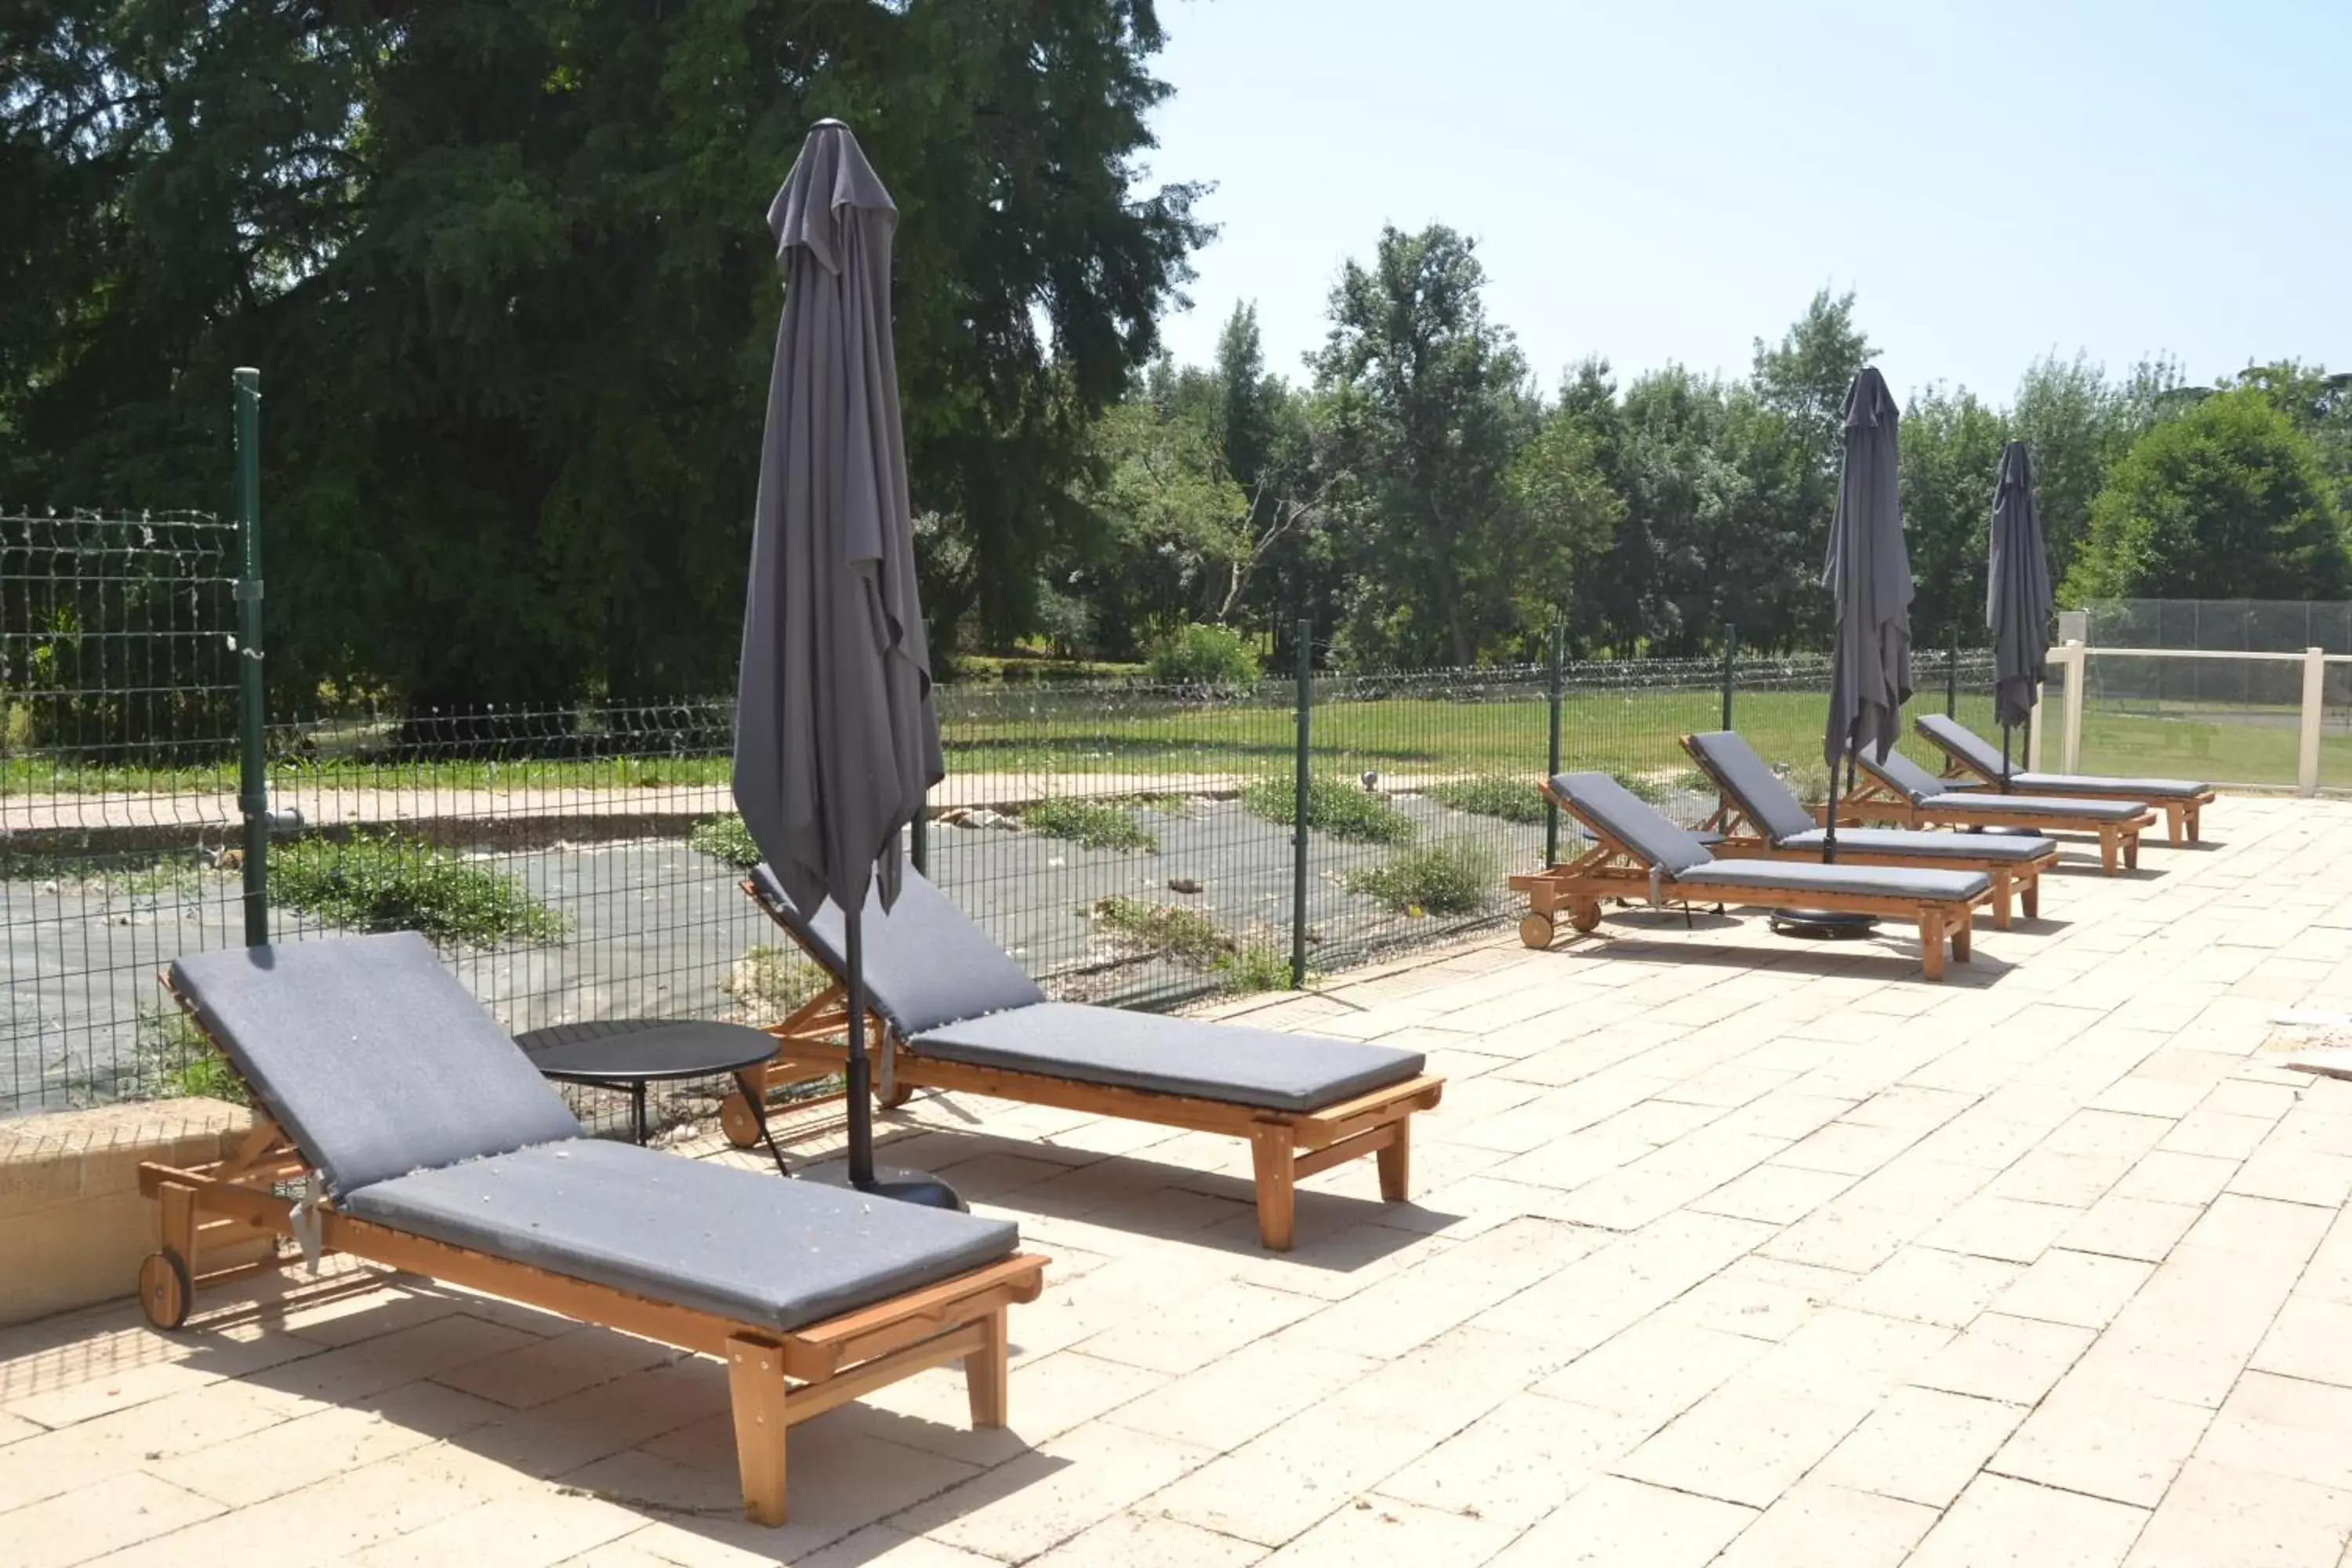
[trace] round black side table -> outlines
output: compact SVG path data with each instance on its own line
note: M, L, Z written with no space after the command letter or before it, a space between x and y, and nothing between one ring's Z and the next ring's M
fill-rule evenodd
M520 1034L515 1040L542 1076L559 1082L626 1089L631 1096L633 1135L640 1145L648 1141L647 1085L656 1082L739 1074L769 1059L777 1050L775 1039L761 1030L743 1026L706 1021L646 1019L598 1021L553 1026ZM763 1095L745 1085L743 1097L781 1173L792 1175L768 1126Z

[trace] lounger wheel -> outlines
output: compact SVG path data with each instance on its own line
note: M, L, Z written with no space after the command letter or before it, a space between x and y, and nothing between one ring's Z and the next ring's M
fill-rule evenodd
M139 1269L139 1289L142 1309L150 1322L159 1330L173 1331L183 1327L190 1312L194 1292L193 1283L186 1263L177 1254L160 1250L145 1257Z
M761 1140L760 1128L748 1102L740 1091L727 1097L720 1106L719 1120L722 1132L732 1146L739 1149L750 1149Z
M879 1106L887 1110L894 1110L903 1107L910 1100L914 1092L913 1085L897 1083L887 1095L877 1087L875 1091L875 1099Z
M1531 912L1523 918L1518 928L1520 939L1525 946L1531 949L1541 950L1549 946L1555 934L1554 921L1549 914Z
M1577 899L1569 905L1570 921L1573 928L1580 933L1588 933L1596 929L1601 919L1601 907L1597 899Z

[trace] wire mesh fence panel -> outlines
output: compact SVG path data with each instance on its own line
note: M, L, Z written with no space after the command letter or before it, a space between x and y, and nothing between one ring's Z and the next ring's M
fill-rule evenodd
M241 917L236 788L236 528L203 513L0 515L0 930L5 930L5 1014L0 1014L0 1112L58 1108L165 1089L205 1066L157 986L157 970L176 954L236 941Z
M2352 654L2352 605L2342 601L2142 600L2095 601L2085 608L2086 642L2092 647L2159 648L2191 651L2294 653L2316 646L2332 654Z
M2301 659L2214 657L2141 658L2092 648L2087 657L2078 771L2093 773L2168 776L2244 785L2291 787L2297 783L2304 670ZM2352 747L2352 735L2323 736L2323 777L2329 752ZM2060 762L2053 749L2044 748L2044 766L2055 769Z

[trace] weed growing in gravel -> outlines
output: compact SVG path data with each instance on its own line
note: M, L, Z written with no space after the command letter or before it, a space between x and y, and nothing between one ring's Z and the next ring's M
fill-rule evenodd
M762 856L739 815L729 813L704 817L695 823L687 838L688 848L734 867L748 868L760 863Z
M740 1017L754 1024L778 1021L820 992L827 983L825 975L797 949L761 943L749 948L730 967L728 974L720 983L720 991L735 1003Z
M1709 793L1710 786L1706 775L1693 767L1661 773L1619 773L1612 775L1628 791L1652 805L1664 805L1679 795Z
M1230 956L1233 943L1206 914L1177 905L1150 902L1114 895L1097 900L1090 911L1098 927L1147 951L1170 955L1202 967L1213 966L1220 958Z
M1413 835L1412 820L1383 795L1349 781L1331 778L1313 778L1308 784L1307 826L1339 839L1388 844L1402 843ZM1293 826L1296 809L1296 782L1288 776L1270 775L1252 782L1240 792L1243 806L1265 821L1280 826Z
M1426 795L1456 811L1493 817L1517 824L1537 824L1544 820L1544 802L1531 779L1499 773L1484 773L1468 778L1444 782L1427 786Z
M1499 872L1497 858L1492 850L1465 837L1454 837L1391 856L1381 866L1351 872L1345 880L1349 890L1371 896L1393 910L1412 914L1467 914L1485 909L1494 896Z
M545 942L560 940L570 928L564 917L532 896L520 879L414 837L387 834L356 836L341 843L317 837L293 840L272 850L268 869L274 900L345 929L362 931L415 930L436 942L488 946L509 941Z
M1214 961L1210 967L1227 992L1238 994L1289 988L1291 982L1289 955L1265 945L1242 945Z
M1073 841L1084 847L1128 850L1157 850L1158 837L1139 822L1132 809L1113 803L1080 798L1061 797L1041 800L1023 809L1020 823L1029 832L1044 837Z
M250 1102L242 1081L193 1021L177 1009L140 1005L136 1016L134 1042L157 1098L206 1097L241 1105Z

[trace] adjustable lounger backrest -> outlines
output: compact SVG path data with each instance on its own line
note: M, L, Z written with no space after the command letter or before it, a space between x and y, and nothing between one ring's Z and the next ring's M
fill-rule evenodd
M2004 775L2000 752L1976 733L1953 719L1942 714L1922 714L1914 721L1919 733L1965 763L1987 779L1998 781Z
M1670 876L1679 876L1708 862L1714 858L1696 838L1675 825L1606 773L1580 772L1554 775L1550 787L1596 826Z
M1901 752L1890 750L1883 761L1863 754L1860 761L1862 766L1907 795L1915 806L1929 798L1952 792L1952 782L1938 778Z
M1045 1002L1046 996L1023 969L927 879L909 866L903 868L899 899L887 914L881 908L877 889L869 889L861 934L866 979L874 1004L900 1036L908 1039L949 1023ZM842 912L828 900L811 918L793 906L765 865L754 868L751 879L763 903L807 943L820 963L837 976L846 973Z
M1817 826L1800 800L1741 737L1729 730L1693 734L1688 746L1696 759L1737 807L1773 843L1811 831Z
M339 1195L391 1177L581 1135L579 1123L520 1049L415 932L396 932L210 952L181 958L171 966L172 983L271 1114Z

